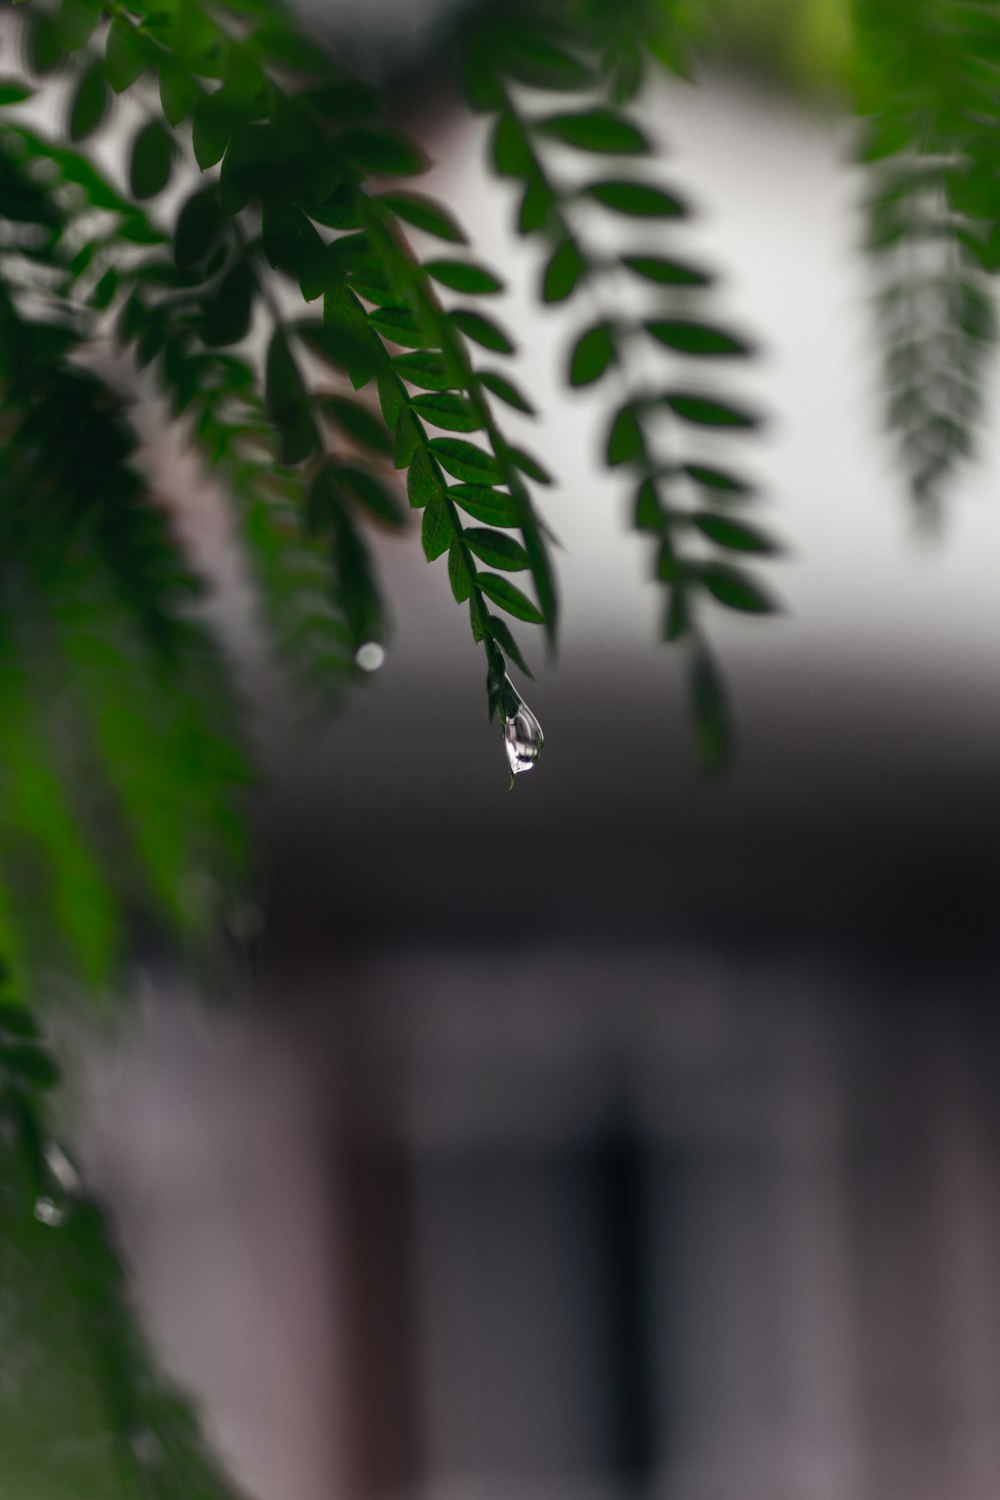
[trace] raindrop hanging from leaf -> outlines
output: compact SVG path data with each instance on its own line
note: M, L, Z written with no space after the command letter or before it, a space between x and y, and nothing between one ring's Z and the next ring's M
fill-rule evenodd
M515 713L505 716L503 729L505 748L511 773L511 786L516 775L533 769L539 758L544 744L544 737L538 720L525 703L520 702Z

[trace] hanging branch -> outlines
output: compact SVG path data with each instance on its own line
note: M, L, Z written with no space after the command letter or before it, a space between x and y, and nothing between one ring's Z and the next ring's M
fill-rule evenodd
M1000 93L1000 18L993 7L950 0L918 0L904 7L892 0L856 0L858 97L865 120L858 156L870 184L866 201L867 231L864 247L877 276L876 312L883 345L887 427L894 436L914 502L925 519L937 517L943 492L962 462L973 455L984 405L987 374L998 334L990 276L1000 268Z
M731 557L773 554L779 549L765 532L733 511L753 494L749 483L706 459L691 445L699 432L753 431L759 423L755 412L704 385L700 370L721 359L744 358L752 351L743 339L704 317L711 278L703 269L668 252L607 254L589 232L592 218L602 211L619 222L667 225L687 218L687 207L677 195L622 166L653 154L648 134L613 101L633 94L641 82L643 53L634 31L612 25L605 7L589 7L592 27L574 25L571 5L503 7L490 21L470 27L465 44L467 90L472 106L494 117L489 157L495 173L520 184L519 231L547 244L539 298L548 305L572 300L589 306L591 320L576 337L568 359L567 382L577 388L601 382L619 387L603 450L607 466L629 470L634 484L634 525L658 542L657 575L668 593L663 638L684 648L701 763L718 770L729 757L732 741L731 712L705 635L701 605L706 598L746 614L767 614L775 608L771 594ZM677 370L696 370L695 380L681 373L667 387L651 386L636 375L636 351L664 355ZM558 150L615 166L585 180L552 164ZM625 311L635 284L656 292L659 305L639 313ZM558 92L573 95L571 108L538 110L536 98Z

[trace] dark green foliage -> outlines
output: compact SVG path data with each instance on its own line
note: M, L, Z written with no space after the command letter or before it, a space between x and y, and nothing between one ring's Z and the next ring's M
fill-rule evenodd
M996 327L989 276L1000 268L1000 166L997 56L1000 45L1000 16L993 5L969 5L956 0L916 0L904 10L892 0L854 0L859 39L858 92L866 123L859 150L869 181L867 250L879 272L876 306L885 345L886 412L914 498L925 516L937 510L942 488L958 465L972 453L982 408L985 365L996 344Z
M508 440L496 403L532 415L533 403L501 365L514 340L478 299L502 294L502 279L475 259L452 212L411 188L425 155L392 124L379 91L355 80L278 0L172 0L113 7L94 0L31 0L17 14L29 76L0 78L0 956L16 984L0 996L0 1275L30 1261L59 1214L61 1240L44 1293L73 1336L49 1366L86 1408L102 1459L73 1477L77 1492L124 1500L226 1500L234 1493L205 1455L192 1414L156 1372L134 1326L104 1219L78 1184L64 1203L39 1097L60 1075L19 995L60 973L97 992L111 983L141 930L168 933L189 950L210 941L244 865L242 806L247 778L228 667L202 608L202 585L139 465L131 409L141 372L222 485L274 650L310 707L335 705L359 674L358 648L388 639L390 618L369 545L372 531L420 534L485 657L489 713L512 716L522 703L508 671L529 672L507 615L557 641L559 606L546 529L533 490L554 481L543 461ZM630 111L651 56L682 66L682 24L662 0L511 0L462 14L458 52L470 106L490 117L489 163L511 190L518 231L539 240L538 300L577 314L563 368L571 387L594 387L604 461L626 478L635 528L651 539L665 599L662 638L682 650L700 761L719 771L731 755L733 712L704 630L721 607L744 616L775 613L776 600L744 563L781 551L767 531L743 518L754 487L715 455L732 434L751 436L762 423L755 406L714 387L714 362L752 353L715 310L714 277L683 251L687 200L659 180L650 133ZM990 278L1000 268L999 23L994 6L951 0L854 0L862 45L856 77L868 126L859 154L870 182L867 249L880 271L877 311L885 337L889 417L917 496L926 506L973 443L995 326ZM45 1455L20 1439L25 1410L0 1398L1 1487L31 1495ZM36 96L61 103L65 142L20 124L17 106ZM97 165L111 120L122 121L126 188L114 187ZM122 357L113 378L96 374L92 355L112 336ZM658 364L652 385L638 378L634 349Z
M672 361L748 357L748 341L702 316L702 299L713 278L661 240L665 254L625 253L614 261L589 241L591 210L603 209L622 219L676 221L688 217L687 205L678 193L644 176L606 175L606 157L648 157L654 148L646 132L616 107L639 87L643 46L632 13L620 30L609 24L607 5L512 5L473 32L465 60L470 98L475 107L494 116L489 149L494 170L519 184L519 230L547 242L539 294L544 303L582 303L586 320L570 346L565 376L572 387L600 386L613 394L602 454L608 466L634 473L636 528L659 540L659 577L669 592L665 639L685 644L693 663L710 660L698 624L698 601L713 598L743 612L764 613L771 601L757 583L723 564L679 557L678 548L686 536L700 546L762 554L777 551L764 532L694 508L698 482L734 493L750 493L745 482L688 460L686 428L753 429L756 415L709 392L671 388L659 397L635 386L630 348L640 336L667 352ZM710 709L708 688L692 691L699 749L707 765L719 768L729 751L722 746L732 721L729 713ZM614 279L619 270L671 300L658 316L609 317L606 310L623 305ZM565 86L587 94L571 108L539 113L525 84L542 89ZM603 165L593 178L563 180L558 147L597 159ZM536 58L561 59L562 85L524 65L526 51ZM705 684L707 668L690 666L691 682ZM573 16L571 33L560 32L558 20ZM712 701L723 704L725 694L719 685Z
M239 1495L207 1451L196 1412L160 1369L137 1325L118 1252L103 1212L86 1190L75 1165L50 1135L42 1097L58 1074L28 1011L8 998L0 1007L0 1285L4 1286L8 1373L0 1406L0 1448L4 1462L4 1482L10 1495L100 1495L110 1500L131 1500L139 1494L160 1500L237 1500Z
M571 351L568 376L570 385L578 387L590 384L599 379L611 365L617 355L610 326L602 322L588 329L579 336Z
M96 60L82 75L73 93L68 126L69 138L73 141L80 141L91 135L101 125L109 104L109 96L103 64Z
M157 121L150 121L139 133L133 143L129 169L129 184L133 197L140 200L155 196L163 190L169 181L173 158L173 143L167 130Z

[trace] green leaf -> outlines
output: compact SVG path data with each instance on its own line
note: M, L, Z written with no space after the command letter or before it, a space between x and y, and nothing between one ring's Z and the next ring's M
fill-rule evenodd
M180 268L190 268L205 258L220 238L225 221L219 201L216 187L213 185L195 192L185 200L177 219L174 236L173 251L175 263Z
M699 761L707 771L722 772L731 759L734 743L734 732L731 708L722 678L710 655L702 645L698 645L691 658L689 672L689 689Z
M321 203L311 202L309 208L310 216L316 223L339 230L359 230L363 228L363 220L357 194L349 185L342 185L329 194Z
M706 537L717 545L739 551L764 555L777 553L780 549L766 533L753 526L725 515L711 512L701 512L692 516L692 522Z
M713 279L710 275L698 268L679 260L647 255L624 255L621 263L635 275L646 281L656 284L705 287L711 284Z
M518 216L518 229L520 234L526 235L545 228L555 207L555 198L550 188L541 176L536 174L529 181L522 198Z
M13 1076L24 1081L34 1089L47 1090L55 1086L60 1080L59 1070L50 1055L36 1047L25 1045L9 1045L0 1049L0 1066Z
M74 92L70 108L68 133L71 140L75 142L85 139L100 126L110 103L103 62L96 60L81 76Z
M159 60L159 95L164 116L170 126L177 127L195 107L201 95L198 85L170 57L164 56Z
M529 623L544 624L544 616L527 596L504 576L488 572L478 574L478 584L484 594L508 613Z
M509 336L496 322L473 310L459 308L451 311L448 315L453 325L462 333L482 346L493 351L509 354L514 352L515 347Z
M5 77L0 79L0 106L13 105L24 101L33 97L34 90L14 78Z
M495 124L490 144L490 154L494 169L498 175L519 178L530 176L536 169L530 143L524 129L518 119L505 109L499 115Z
M586 269L586 263L575 240L565 239L556 247L545 268L542 283L542 300L547 303L554 303L565 300L573 293Z
M375 201L385 206L397 217L419 230L451 243L466 244L466 236L455 220L440 206L428 199L414 194L392 193L380 195Z
M27 56L31 71L45 77L59 69L65 61L66 53L60 40L56 23L52 17L39 11L32 11L28 17Z
M413 349L425 349L434 345L434 335L426 331L409 308L391 307L378 307L368 314L369 323L392 342L403 347Z
M421 531L422 547L428 562L432 562L450 547L453 536L453 528L451 518L446 504L439 498L428 503L424 510Z
M402 406L397 421L394 438L393 462L397 469L408 467L419 449L427 441L419 422L406 406Z
M506 621L488 613L487 618L487 629L490 635L494 639L504 652L527 677L533 679L533 675Z
M379 363L379 351L372 348L372 337L362 315L360 328L331 322L320 322L314 319L299 320L295 325L295 331L312 352L337 369L347 370L355 389L360 389L375 373Z
M466 544L475 555L488 564L508 572L525 570L528 566L528 559L524 547L517 541L503 532L486 528L465 528L463 534Z
M410 404L423 418L441 429L459 432L470 432L480 429L482 424L467 400L453 393L438 393L414 397Z
M338 79L334 81L312 86L298 96L302 101L318 111L329 121L339 123L350 123L370 118L378 113L381 107L381 97L378 91L370 85L354 79Z
M472 580L466 556L458 540L453 540L449 549L448 570L450 586L457 603L461 603L469 598L472 586Z
M552 475L541 463L529 453L522 449L511 445L508 450L511 458L516 466L523 472L540 484L545 485L551 485L553 481Z
M267 352L265 379L266 403L269 415L279 431L281 462L288 464L298 463L316 448L318 438L309 410L308 395L282 329L276 329L272 335Z
M392 360L394 368L405 381L422 389L443 391L461 387L463 383L461 373L446 356L435 352L420 351L396 356Z
M326 248L315 227L304 213L293 205L268 201L264 207L262 223L262 239L265 253L271 265L299 282L304 299L309 303L324 293L329 278ZM233 207L226 200L224 182L219 183L224 206Z
M725 563L703 563L697 567L697 576L705 587L719 603L735 611L753 614L767 614L777 612L778 606L772 597L753 579L741 571Z
M325 412L331 416L341 430L361 445L385 456L392 456L393 446L391 435L377 415L360 403L338 395L327 394L317 399Z
M654 479L647 478L641 483L636 491L633 524L637 530L659 534L663 530L665 518L659 499Z
M494 456L466 440L454 438L434 438L427 444L445 471L460 480L491 485L502 478L499 466Z
M631 462L642 457L644 450L643 434L635 406L629 402L622 406L615 415L608 436L606 447L606 463L612 467Z
M255 296L258 290L256 277L246 262L240 261L226 274L215 293L206 301L202 335L203 341L212 348L239 343L249 333Z
M321 329L312 323L299 326L302 333L316 349L337 366L347 369L353 385L359 390L385 363L385 353L380 341L374 334L364 311L354 294L346 287L332 287L324 296L324 321Z
M103 7L100 0L61 0L56 24L60 42L69 51L77 50L86 44L100 21Z
M231 112L226 106L222 89L215 93L201 96L194 107L192 127L192 143L195 157L200 168L205 171L220 162L226 151L235 123Z
M751 347L739 338L716 327L685 319L656 319L646 321L645 328L656 341L676 351L692 355L710 356L747 355L751 353Z
M335 136L332 144L355 166L367 175L384 176L406 176L418 174L426 170L426 159L418 147L393 130L370 127L358 127L343 131Z
M397 530L405 528L407 521L406 512L395 489L374 473L357 465L344 463L338 460L329 460L327 466L338 484L349 492L353 498L373 516Z
M395 375L383 368L376 377L376 386L379 404L385 424L390 430L394 430L405 402L405 395L400 382Z
M37 1040L40 1035L39 1027L28 1009L23 1005L15 1001L2 1001L0 1005L0 1033L26 1040Z
M93 306L99 310L104 310L109 307L117 293L120 282L119 272L113 267L111 267L103 273L96 285L90 299Z
M383 630L383 609L375 582L370 558L366 547L350 515L342 508L335 517L334 544L335 569L341 604L351 632L353 644L356 648L366 641L379 638Z
M551 115L535 122L535 129L540 133L562 143L587 152L622 155L633 154L647 154L650 148L648 141L640 129L615 111L603 108L595 108L583 111Z
M663 629L663 640L668 643L674 643L688 635L692 627L689 592L681 583L676 582L669 588L667 606Z
M476 379L489 391L514 409L532 416L536 415L536 410L527 398L516 385L500 373L490 370L476 372Z
M473 263L451 260L435 260L425 263L424 270L436 281L450 289L469 295L498 293L504 290L503 282L491 272Z
M119 15L112 21L108 35L106 51L106 68L107 80L115 93L123 93L137 80L144 70L145 62L143 51L137 39L135 28Z
M679 418L694 425L747 430L756 428L760 422L759 417L743 408L705 397L697 393L674 390L664 393L663 401Z
M578 337L571 353L569 368L569 381L572 386L577 387L593 383L601 377L617 356L610 326L603 322L591 327Z
M410 505L414 508L421 508L435 500L442 498L445 492L445 488L437 467L424 449L418 447L409 466L407 478L407 491Z
M646 183L623 181L606 181L588 184L582 191L583 195L592 199L609 210L625 216L672 218L681 217L686 214L686 207L678 197L666 191Z
M474 32L462 52L463 78L467 103L473 111L494 113L504 105L504 86L496 67L496 51L488 32Z
M553 38L542 35L538 29L529 26L513 24L507 33L499 61L503 69L518 81L540 89L577 91L591 87L594 82L594 71L588 63L579 58Z
M142 128L134 140L130 159L129 174L130 187L134 197L141 200L158 195L166 186L169 180L173 163L174 147L173 139L163 125L154 119Z
M681 467L693 480L708 488L729 494L746 496L753 493L753 488L740 478L727 471L701 464L686 463Z
M509 494L486 485L466 483L449 486L448 496L472 517L492 525L508 527L517 526L520 520L519 510L514 500Z

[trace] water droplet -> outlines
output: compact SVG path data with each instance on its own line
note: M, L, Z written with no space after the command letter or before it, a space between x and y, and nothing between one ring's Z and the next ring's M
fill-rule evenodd
M386 653L382 645L375 641L367 641L360 646L355 655L356 665L362 670L369 673L379 670L384 662Z
M136 1461L143 1467L154 1465L161 1461L164 1456L164 1449L162 1440L148 1427L132 1433L129 1438L129 1443Z
M65 1223L66 1215L65 1210L50 1197L41 1195L36 1201L34 1211L36 1219L40 1222L51 1227L58 1227Z
M81 1190L82 1184L79 1172L60 1146L51 1140L45 1146L44 1151L45 1161L55 1183L64 1194L77 1195Z
M512 776L532 769L540 755L545 740L538 720L523 701L515 713L504 718L504 737L506 753Z

